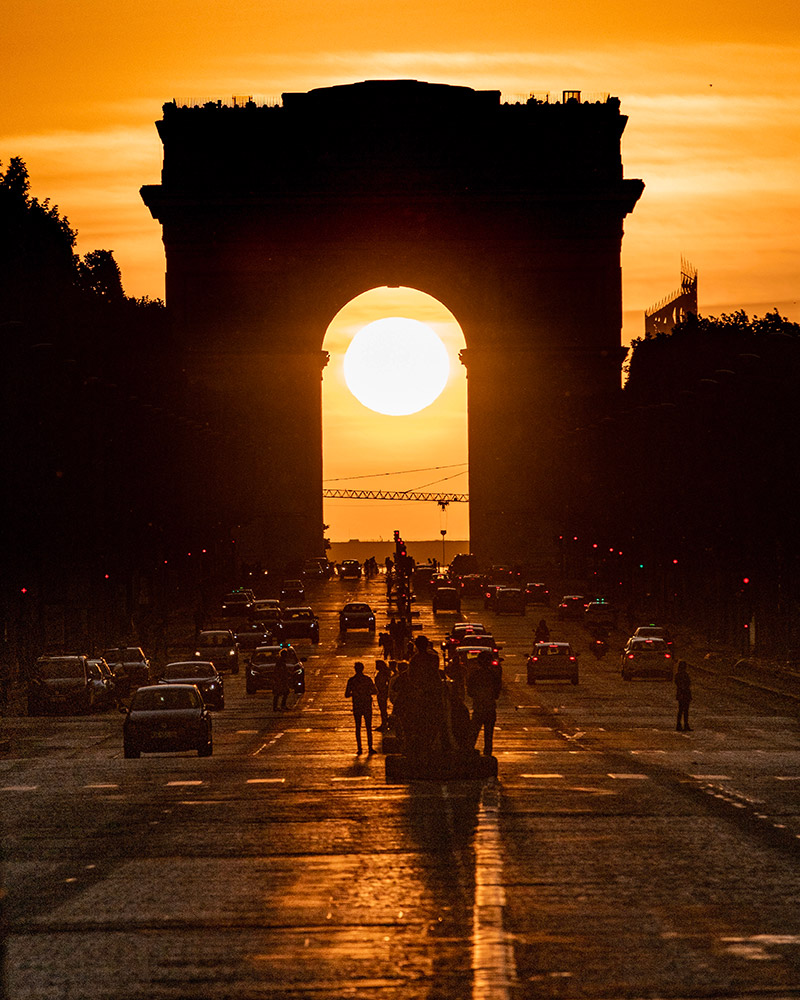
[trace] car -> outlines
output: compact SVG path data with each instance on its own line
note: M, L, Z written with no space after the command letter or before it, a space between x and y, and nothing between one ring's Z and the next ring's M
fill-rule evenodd
M527 582L524 589L527 603L549 606L550 602L550 591L544 583L536 582Z
M532 653L527 662L527 682L530 686L540 680L568 680L576 686L579 682L578 655L569 642L535 642Z
M339 570L339 575L340 579L360 579L362 572L361 565L356 559L346 559L341 562Z
M305 590L302 581L298 579L288 579L283 582L280 593L280 602L282 606L289 604L296 604L305 600Z
M107 708L117 703L117 685L114 673L103 657L89 657L87 660L90 678L96 690L95 705L99 708Z
M454 556L449 566L449 572L454 575L464 576L465 574L474 575L479 573L479 563L476 555L469 553L459 553Z
M590 627L599 625L610 629L616 625L618 614L617 609L604 598L599 598L588 603L584 611L583 620L585 626Z
M246 694L253 694L262 689L272 689L275 667L281 650L287 650L287 657L291 672L290 689L301 695L305 690L304 662L306 658L298 656L293 646L286 643L259 646L253 653L246 669Z
M67 655L41 656L37 660L28 682L28 715L36 715L51 711L90 711L98 707L108 707L110 696L107 685L97 666L90 668L88 658L84 655Z
M225 595L222 601L220 612L223 617L227 617L248 616L251 606L255 600L255 595L251 588L240 588Z
M129 708L123 710L126 715L123 726L123 752L125 758L138 758L143 753L196 750L199 756L211 756L213 749L211 716L200 692L195 685L170 683L141 687L135 692Z
M281 611L281 602L277 599L268 598L270 599L258 599L252 602L248 615L249 619L254 622L265 620L263 616L267 611L277 610Z
M252 651L260 645L266 645L276 640L280 628L269 627L265 622L253 622L235 631L234 636L240 655L244 652Z
M330 574L326 574L322 559L308 559L304 561L302 569L302 576L306 579L315 580L327 579Z
M438 587L435 591L432 600L432 609L434 613L438 613L442 611L454 611L459 614L461 610L461 596L459 590L454 587Z
M455 641L451 647L450 656L455 655L456 651L464 646L478 646L491 649L494 654L498 654L501 648L496 641L493 635L484 631L478 634L470 632L463 633Z
M287 639L309 638L313 644L318 644L320 639L319 620L310 607L288 607L284 610L281 625L281 637Z
M491 664L493 671L502 674L502 659L496 647L482 644L479 638L473 642L466 642L454 650L446 671L451 675L455 673L457 667L461 667L464 672L465 679L477 668L479 654L488 652L492 656Z
M457 577L457 584L462 596L482 596L486 586L486 580L484 576L480 574L466 574L461 576Z
M148 685L151 680L151 663L140 647L127 646L108 648L101 654L113 671L115 678L117 693L119 697L127 697L132 689L144 685Z
M237 643L231 630L204 630L198 633L193 659L212 662L219 672L229 669L234 675L239 673L239 656Z
M673 681L674 665L673 654L664 639L631 637L627 642L622 652L621 665L622 680L630 681L634 676L639 676L660 678Z
M637 627L632 636L634 638L659 638L664 640L674 655L674 643L669 632L666 628L650 624L651 625Z
M367 629L371 632L375 632L376 622L374 613L368 604L361 602L349 602L343 606L339 613L339 629L342 633L356 629Z
M414 567L412 575L413 584L415 591L429 591L432 577L436 571L432 565L427 564Z
M524 591L520 588L504 587L500 587L496 590L492 604L492 610L498 614L507 613L518 614L524 616L526 612L526 600Z
M585 611L586 601L583 595L568 594L562 597L557 609L558 619L582 619Z
M168 663L165 667L159 684L183 683L195 685L200 692L206 705L211 708L221 711L224 707L224 684L223 679L212 662L193 660L191 661L179 661Z
M482 623L468 622L457 622L452 627L450 632L441 643L441 647L443 651L445 658L449 657L450 651L456 647L461 639L468 635L476 636L487 632L486 628Z

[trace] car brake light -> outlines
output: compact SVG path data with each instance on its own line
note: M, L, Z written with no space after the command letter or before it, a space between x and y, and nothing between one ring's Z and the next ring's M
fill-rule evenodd
M634 658L634 654L633 653L629 653L628 656L629 659L633 659Z

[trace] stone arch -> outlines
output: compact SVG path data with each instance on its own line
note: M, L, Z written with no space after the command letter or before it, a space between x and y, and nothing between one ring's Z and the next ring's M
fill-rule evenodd
M644 188L641 181L623 179L619 141L626 121L615 98L583 104L573 91L564 103L501 104L499 92L407 81L372 81L284 96L281 107L166 104L158 129L165 147L162 183L141 189L145 202L163 226L167 263L166 296L190 380L199 388L213 380L249 418L255 430L242 442L260 486L242 484L240 510L264 520L263 555L273 563L322 551L320 406L325 320L358 289L401 284L421 289L445 304L457 318L466 339L470 465L470 531L473 550L485 559L534 559L555 513L543 471L556 459L558 430L601 411L619 391L622 358L620 254L624 220Z

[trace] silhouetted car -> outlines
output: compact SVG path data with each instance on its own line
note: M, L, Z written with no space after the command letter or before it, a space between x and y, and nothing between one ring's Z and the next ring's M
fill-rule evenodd
M252 602L248 615L249 619L254 622L265 621L264 614L269 611L281 611L281 604L279 599L258 599Z
M462 596L482 596L487 584L485 577L480 574L468 574L457 577L457 584Z
M376 622L374 613L368 604L361 602L351 602L344 605L339 614L339 629L341 633L357 629L367 629L371 632L375 632Z
M524 591L527 603L549 606L550 602L550 592L544 583L534 582L530 582L525 585Z
M582 619L584 614L586 603L586 599L581 595L564 595L558 605L557 612L559 619Z
M106 708L115 705L118 700L116 678L109 665L103 657L89 657L87 661L89 669L89 676L93 679L97 692L97 696L95 700L95 706L99 708ZM96 684L99 677L101 684Z
M225 595L222 602L220 612L223 617L245 617L249 614L250 608L255 599L254 593L251 589L245 588L241 588Z
M351 559L346 559L341 562L339 573L340 579L359 579L362 574L361 564L357 560Z
M486 628L482 623L468 622L457 622L452 627L450 632L441 643L441 647L444 653L445 659L449 658L450 653L467 635L476 636L480 634L486 634Z
M608 628L613 628L616 624L618 613L616 608L604 599L598 599L592 601L586 606L583 617L584 624L588 627L598 625Z
M298 579L289 579L284 581L280 593L280 601L282 606L290 604L297 604L305 599L305 590L302 581Z
M143 685L149 684L151 680L151 664L141 647L115 647L104 650L102 656L110 666L115 676L117 693L119 697L127 697L131 690Z
M196 685L184 684L160 684L139 688L136 692L126 713L123 728L124 757L129 758L138 758L142 752L169 752L187 750L196 750L199 756L211 756L213 749L211 716Z
M265 622L250 623L233 634L240 654L249 652L261 645L267 645L276 641L280 628L269 628Z
M452 674L456 665L463 667L466 677L478 667L478 658L481 653L488 652L492 656L491 665L493 670L498 673L502 673L502 658L494 645L480 643L481 637L477 637L473 642L465 642L453 650L448 671Z
M308 638L314 644L319 643L320 636L319 629L319 620L310 607L289 607L284 610L281 626L281 638L293 640L301 638Z
M97 666L90 667L87 656L85 655L42 656L36 662L28 683L28 715L36 715L51 711L83 712L109 706L111 695L107 683Z
M329 561L325 558L306 559L303 565L302 574L304 578L311 580L318 580L329 579L331 574L331 567Z
M432 600L432 609L434 613L445 611L454 611L459 614L461 610L461 596L459 590L454 587L438 587L435 591Z
M179 683L194 684L200 691L206 705L211 708L219 710L224 709L224 681L212 662L192 660L167 663L159 684Z
M524 591L518 588L504 587L499 587L495 593L491 609L498 614L505 613L518 614L524 616L526 612L526 600Z
M672 680L674 663L672 653L664 640L657 638L637 638L631 637L627 642L622 652L621 671L623 680L629 681L635 676L651 677Z
M535 684L537 680L568 680L573 684L578 684L579 680L578 655L568 642L541 642L534 644L533 651L527 662L527 681L529 685Z
M304 666L305 657L298 657L297 653L291 644L279 644L260 647L254 651L246 670L246 694L252 694L261 689L272 689L276 664L281 650L285 648L290 671L290 689L301 695L305 690Z
M650 624L650 625L638 627L633 633L632 638L656 638L663 639L673 654L674 659L674 643L669 632L666 628Z
M193 659L211 662L220 673L228 669L234 674L239 673L239 659L238 648L232 630L205 630L198 633Z

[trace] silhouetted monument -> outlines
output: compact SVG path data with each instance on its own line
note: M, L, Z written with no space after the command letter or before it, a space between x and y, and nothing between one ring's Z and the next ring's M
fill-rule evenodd
M322 552L321 377L326 358L320 347L331 319L350 299L376 286L409 286L438 298L457 317L467 342L471 549L484 559L522 558L535 552L556 513L548 484L559 461L556 437L587 414L597 415L619 390L622 358L620 253L624 219L644 189L641 181L623 179L620 140L626 121L615 98L583 104L578 92L565 92L559 104L532 98L524 104L501 104L499 92L399 80L366 82L283 95L282 107L259 106L248 100L189 107L166 103L158 130L164 145L162 183L141 188L143 199L163 228L167 264L166 301L184 350L186 374L197 391L221 392L242 416L241 483L237 484L241 518L263 517L265 555L272 561Z
M698 272L688 261L681 259L681 284L678 290L661 300L645 312L645 336L650 337L662 334L671 334L675 326L685 321L692 315L698 316Z

